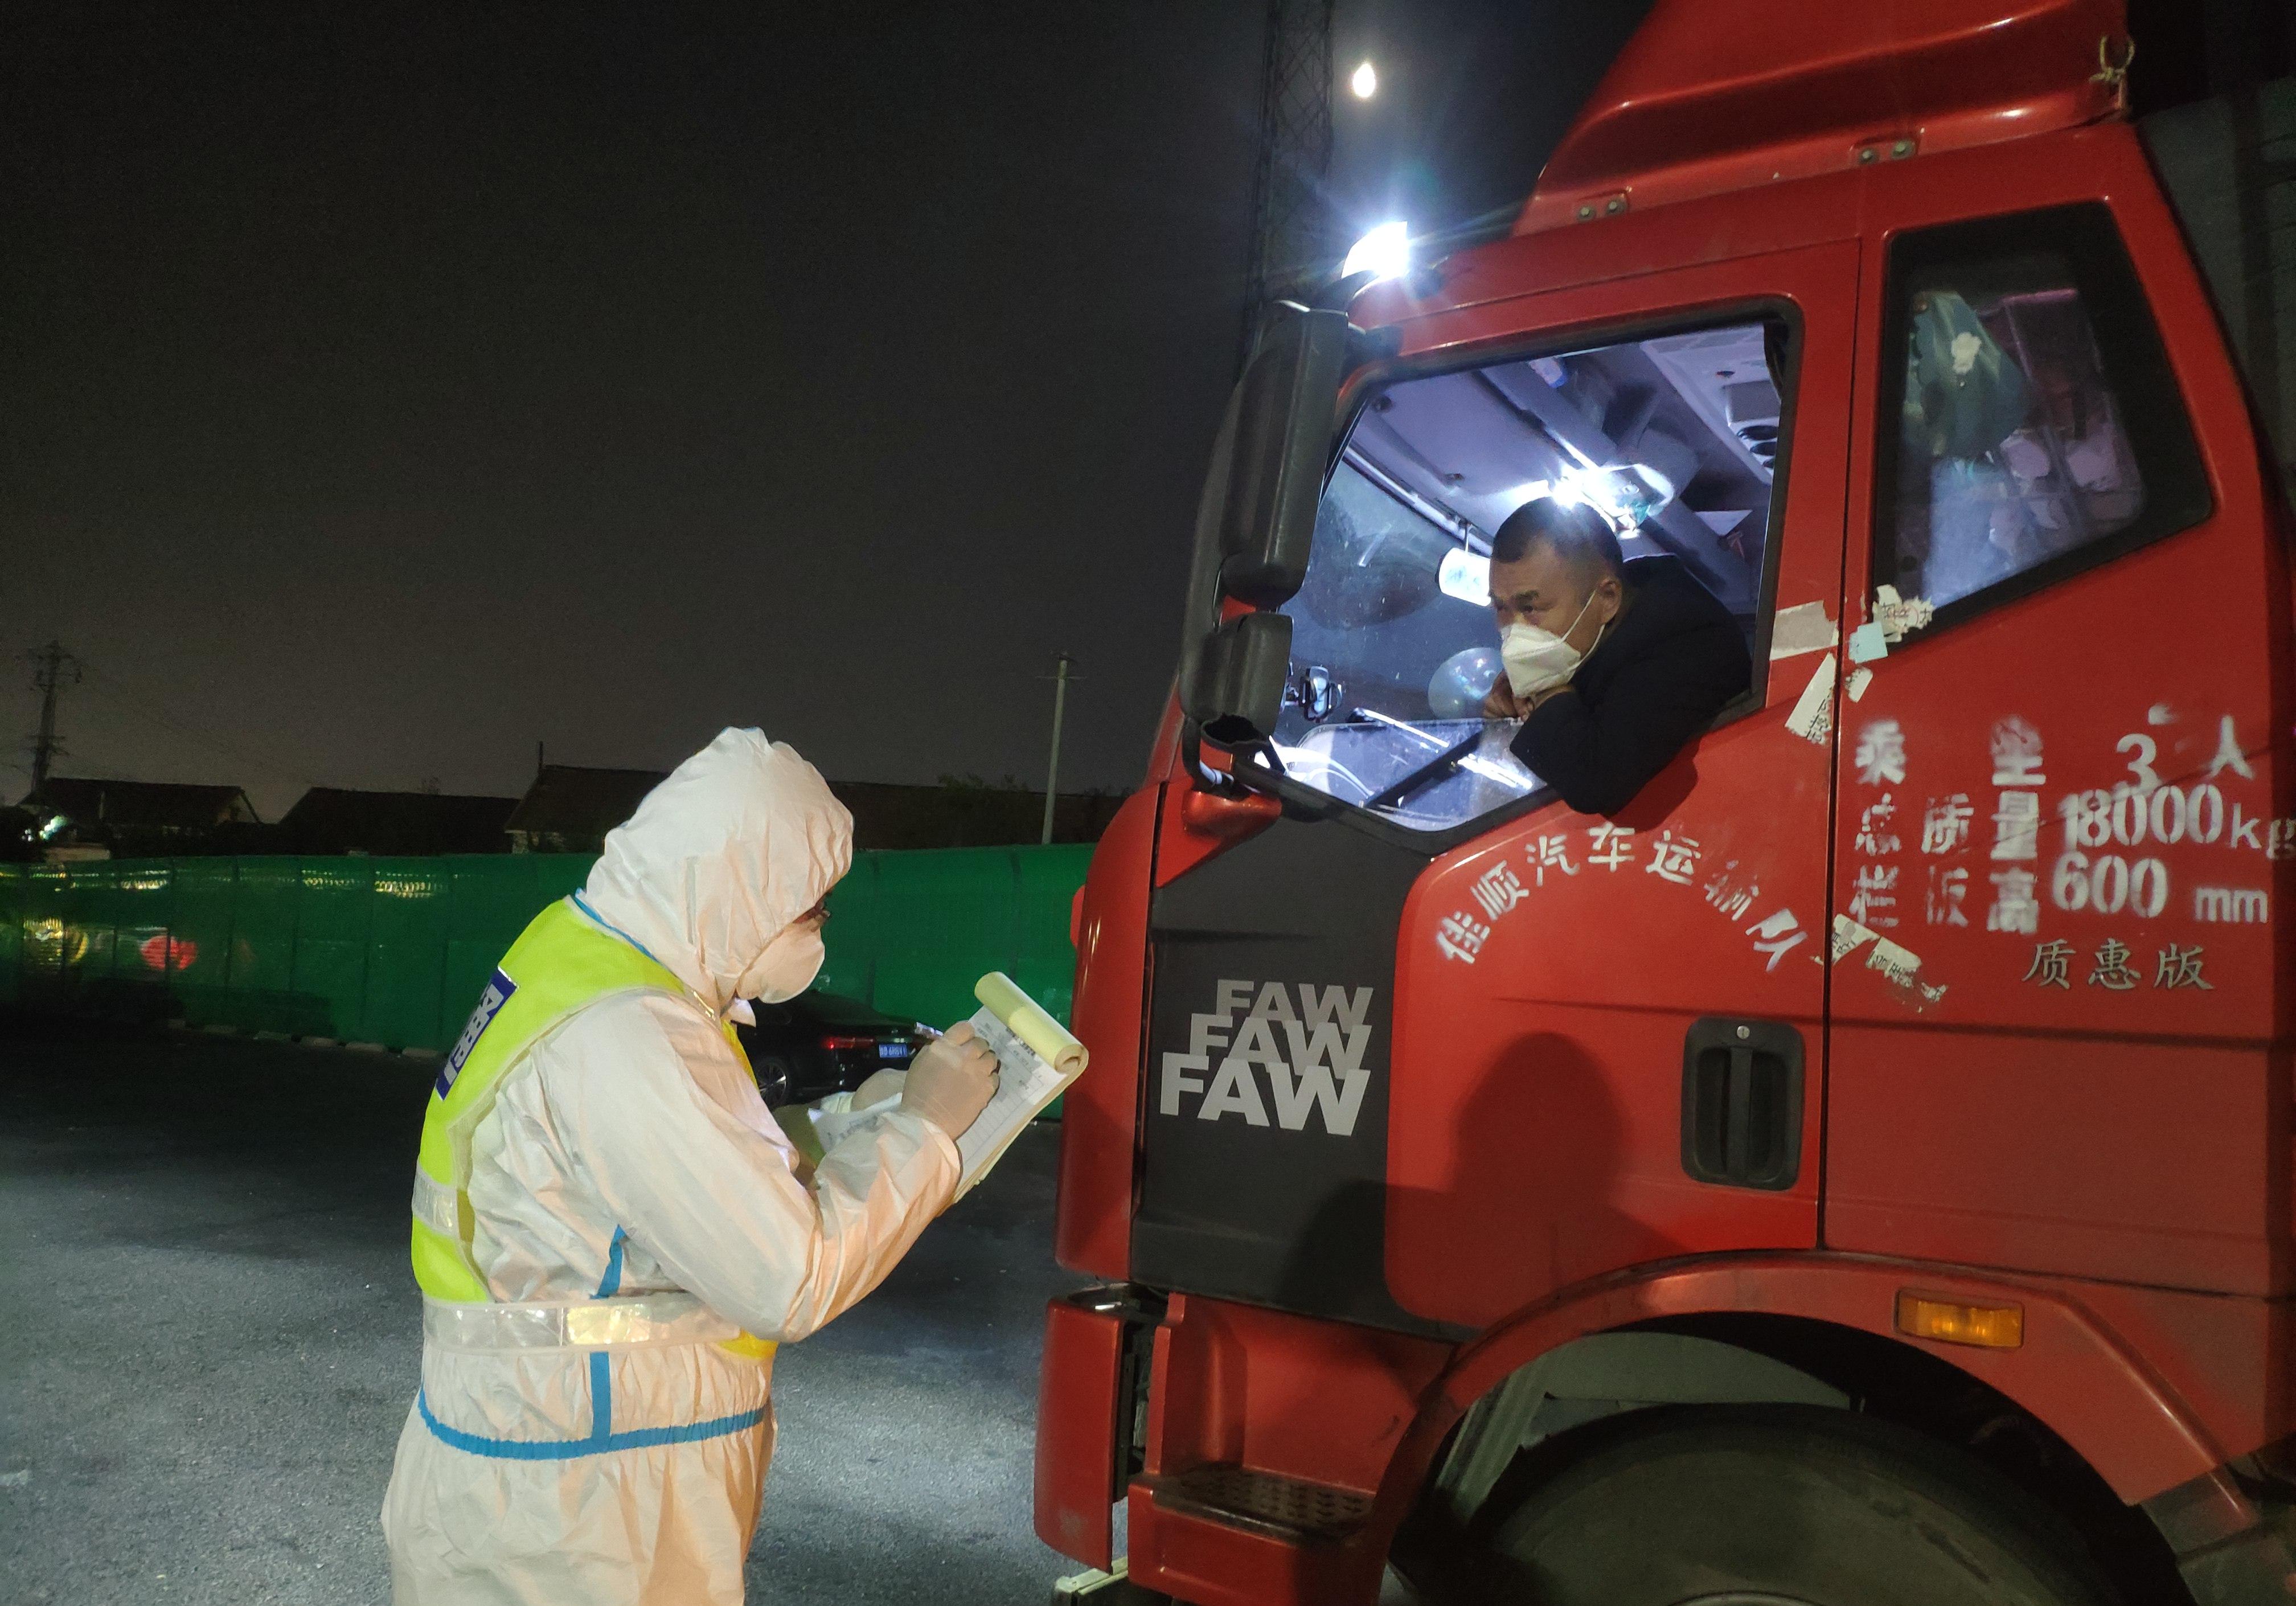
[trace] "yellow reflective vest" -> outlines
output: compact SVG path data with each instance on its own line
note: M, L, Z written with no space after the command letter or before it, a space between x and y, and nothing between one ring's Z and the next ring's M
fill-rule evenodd
M492 1298L472 1255L472 1214L469 1198L472 1135L494 1106L503 1075L544 1035L574 1013L606 998L631 992L656 992L701 1004L675 974L631 940L612 934L578 908L578 894L552 904L535 918L512 946L489 979L463 1031L445 1059L428 1102L414 1176L411 1258L417 1282L430 1299L453 1303L488 1302ZM770 1353L773 1342L745 1334L725 1347L748 1355ZM720 1030L747 1067L733 1023L720 1020Z

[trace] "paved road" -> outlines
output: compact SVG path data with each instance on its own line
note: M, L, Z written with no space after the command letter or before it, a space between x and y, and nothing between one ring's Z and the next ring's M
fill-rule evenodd
M0 1601L4 1606L378 1602L388 1599L387 1565L376 1519L394 1444L418 1374L418 1303L405 1260L409 1168L430 1069L402 1058L191 1035L111 1036L0 1022ZM986 1185L934 1228L875 1297L776 1363L781 1441L748 1577L752 1601L819 1606L1038 1606L1066 1564L1033 1537L1029 1519L1029 1461L1042 1304L1075 1282L1050 1263L1053 1133L1041 1127L1019 1144Z

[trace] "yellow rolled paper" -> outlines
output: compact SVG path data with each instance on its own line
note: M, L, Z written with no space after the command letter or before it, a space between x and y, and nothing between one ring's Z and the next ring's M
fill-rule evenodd
M1027 995L1004 973L994 971L980 979L975 987L975 997L1063 1078L1082 1070L1087 1062L1087 1052L1079 1040Z

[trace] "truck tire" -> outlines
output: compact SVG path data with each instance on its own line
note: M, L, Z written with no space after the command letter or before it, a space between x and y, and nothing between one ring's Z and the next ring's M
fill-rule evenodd
M1433 1598L1496 1606L2109 1606L2117 1597L2097 1577L2066 1524L1993 1469L1908 1430L1836 1409L1778 1405L1639 1410L1592 1428L1587 1451L1542 1473L1537 1454L1518 1462L1474 1525L1474 1554L1458 1557Z

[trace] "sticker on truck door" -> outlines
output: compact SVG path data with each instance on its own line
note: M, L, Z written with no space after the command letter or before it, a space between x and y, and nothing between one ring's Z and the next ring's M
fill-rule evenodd
M1190 1013L1188 1048L1162 1054L1157 1097L1160 1114L1216 1121L1232 1118L1250 1126L1348 1136L1353 1134L1370 1075L1364 1065L1373 1030L1369 1020L1374 988L1218 979L1210 1011Z

